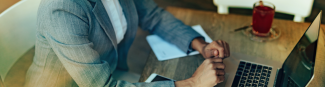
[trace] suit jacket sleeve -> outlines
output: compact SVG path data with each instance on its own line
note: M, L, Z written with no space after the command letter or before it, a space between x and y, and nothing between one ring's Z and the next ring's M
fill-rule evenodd
M99 54L93 48L93 43L88 40L88 35L89 25L87 17L81 6L74 2L66 0L68 1L60 1L52 2L48 7L40 8L44 12L40 12L38 15L39 20L42 20L42 22L39 21L39 31L46 39L49 43L55 53L67 71L76 83L81 87L173 87L175 82L171 81L164 81L149 83L130 83L125 81L117 80L111 77L111 71L108 62L100 60Z
M165 40L173 44L174 44L183 51L187 53L187 52L190 47L191 42L194 38L199 37L203 38L203 37L189 26L186 25L181 21L177 19L171 14L163 9L158 7L154 2L153 0L134 0L134 2L136 6L139 18L140 27L145 30L149 30L151 33L156 34Z
M67 71L76 83L81 87L101 87L105 86L107 81L109 81L110 74L111 70L109 69L109 65L107 61L101 61L98 53L93 48L93 43L88 40L88 30L89 26L88 21L83 10L81 6L73 2L67 0L66 2L59 0L61 1L52 2L48 7L39 8L44 12L39 12L38 17L43 22L38 22L40 26L38 27L40 28L39 32L41 32L49 43L55 53Z

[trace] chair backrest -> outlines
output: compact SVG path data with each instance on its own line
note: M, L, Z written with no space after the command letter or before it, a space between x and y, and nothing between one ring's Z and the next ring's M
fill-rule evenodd
M3 82L8 72L12 66L18 59L21 56L31 48L35 45L36 39L36 19L38 7L41 0L22 0L10 7L0 14L0 76L2 76L2 80Z
M272 3L274 4L276 8L276 12L279 12L293 15L295 16L293 21L298 22L304 22L304 18L309 16L311 12L312 7L314 0L264 0L262 1L267 1ZM246 8L250 8L251 9L253 8L253 4L260 0L213 0L214 4L218 7L218 12L221 14L228 14L228 7Z

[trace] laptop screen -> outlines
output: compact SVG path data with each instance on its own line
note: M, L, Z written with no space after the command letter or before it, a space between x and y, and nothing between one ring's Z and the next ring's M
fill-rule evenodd
M321 11L311 24L304 34L300 39L292 51L287 58L282 67L283 71L283 75L282 80L283 81L282 86L285 87L303 87L307 85L307 84L311 79L313 75L316 52L317 44L318 40L321 17Z

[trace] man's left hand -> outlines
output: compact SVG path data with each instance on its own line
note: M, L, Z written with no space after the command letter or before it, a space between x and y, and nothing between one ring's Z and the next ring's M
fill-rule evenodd
M226 58L230 56L229 44L227 42L220 40L214 41L210 43L206 43L202 38L195 38L192 42L191 44L192 48L198 51L202 54L204 58Z

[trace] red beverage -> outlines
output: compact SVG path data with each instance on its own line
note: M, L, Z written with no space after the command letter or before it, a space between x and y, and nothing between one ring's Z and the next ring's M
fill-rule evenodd
M258 36L267 36L270 30L272 25L273 19L275 13L274 6L273 8L268 6L258 5L259 6L255 6L253 12L253 24L252 22L253 28L253 33Z

